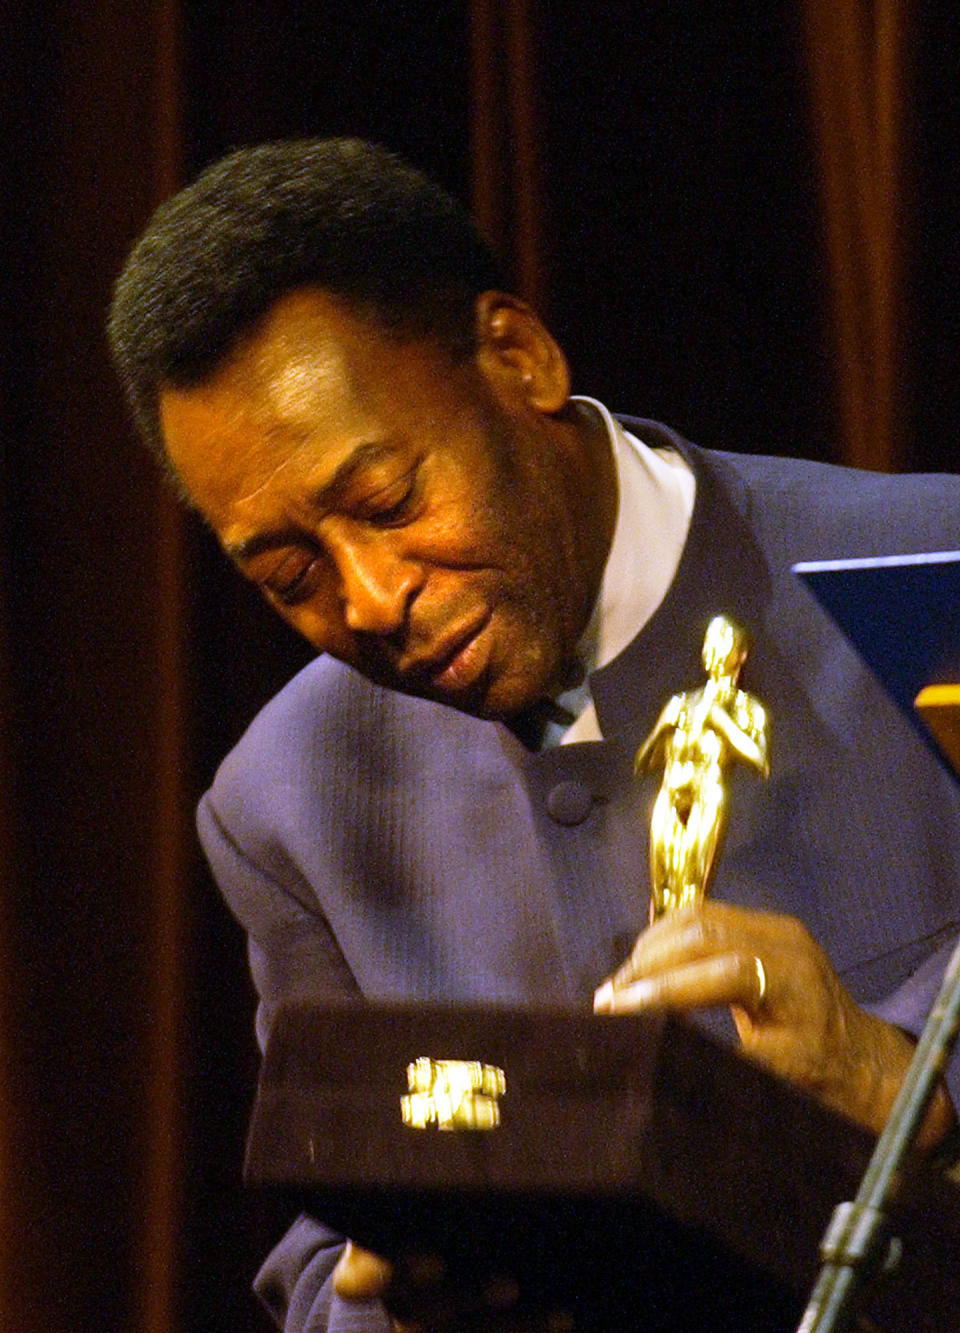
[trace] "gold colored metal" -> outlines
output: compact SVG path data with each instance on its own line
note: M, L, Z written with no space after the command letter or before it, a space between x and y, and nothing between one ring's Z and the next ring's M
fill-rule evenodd
M401 1111L404 1124L414 1129L424 1129L431 1125L446 1131L495 1129L500 1124L500 1111L497 1099L506 1092L505 1072L498 1067L474 1061L440 1060L421 1057L407 1067L409 1095L401 1097Z
M664 777L652 811L650 836L651 916L654 920L669 911L701 902L707 891L725 830L728 811L725 771L736 758L767 776L769 772L767 711L756 697L738 688L737 681L750 647L747 634L722 614L709 622L701 656L708 678L702 687L670 697L657 722L635 756L635 771L639 774L662 765Z
M923 718L944 753L958 774L960 774L960 683L930 685L921 690L913 703Z
M756 983L756 992L755 1006L758 1010L762 1007L765 998L767 987L766 973L762 959L758 955L754 955L753 960Z

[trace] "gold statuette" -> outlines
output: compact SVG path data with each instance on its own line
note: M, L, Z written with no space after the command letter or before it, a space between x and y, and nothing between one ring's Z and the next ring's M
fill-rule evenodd
M768 776L767 714L760 701L736 685L750 645L747 634L722 614L711 621L704 637L702 661L709 678L702 687L670 697L654 727L636 754L635 770L638 774L663 766L663 779L652 813L650 834L651 918L702 901L709 884L726 825L728 800L724 784L725 771L736 758Z
M505 1074L500 1068L475 1061L435 1060L428 1057L421 1057L407 1066L409 1095L400 1098L403 1123L411 1128L422 1129L435 1124L439 1130L488 1130L496 1128L500 1122L498 1099L505 1091Z

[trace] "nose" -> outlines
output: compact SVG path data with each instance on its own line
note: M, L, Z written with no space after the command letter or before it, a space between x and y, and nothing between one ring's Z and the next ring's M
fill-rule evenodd
M327 540L338 569L344 621L352 632L386 635L397 631L404 623L410 601L422 585L424 576L420 564L403 556L396 548L395 533L378 532L362 536L341 533L334 539Z

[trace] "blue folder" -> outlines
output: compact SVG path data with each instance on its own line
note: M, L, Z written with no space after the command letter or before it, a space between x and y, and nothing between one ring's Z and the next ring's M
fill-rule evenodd
M914 707L916 696L926 685L960 683L960 551L953 551L859 559L804 562L793 567L848 638L936 754L953 769Z

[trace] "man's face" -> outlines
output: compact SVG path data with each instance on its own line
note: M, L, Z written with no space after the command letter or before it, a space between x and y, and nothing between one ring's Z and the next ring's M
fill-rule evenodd
M559 381L529 342L547 334L518 302L480 298L484 329L477 354L459 364L430 342L397 340L321 291L299 290L281 299L217 372L199 388L161 392L161 423L171 463L229 555L291 625L316 646L390 688L438 700L484 716L511 716L552 688L569 659L591 609L611 536L615 498L612 465L596 435L561 411L566 395L565 366Z

